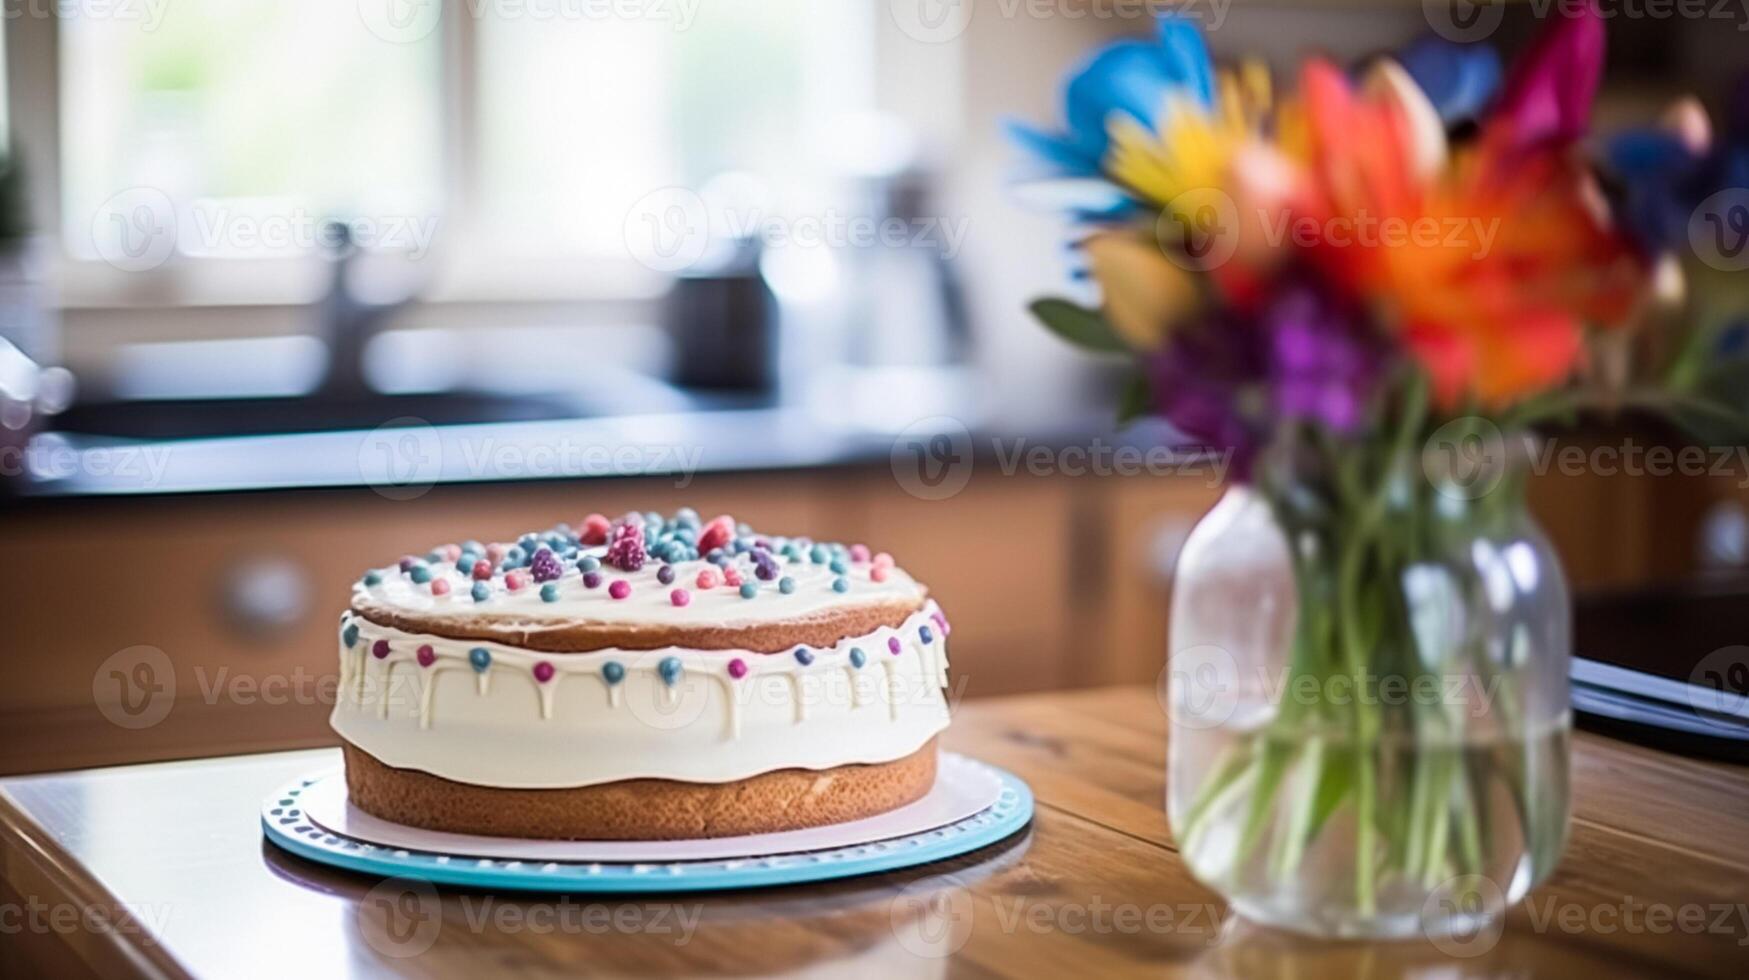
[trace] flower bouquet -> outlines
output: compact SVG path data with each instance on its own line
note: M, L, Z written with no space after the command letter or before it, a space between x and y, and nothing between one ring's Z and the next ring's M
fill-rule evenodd
M1123 416L1159 415L1189 443L1230 455L1236 484L1186 542L1175 578L1167 701L1173 718L1167 809L1190 869L1252 918L1319 935L1394 936L1486 923L1553 869L1567 834L1569 602L1559 564L1526 512L1521 445L1532 426L1594 408L1651 408L1716 432L1738 432L1739 413L1715 396L1741 375L1740 343L1719 254L1683 247L1708 206L1726 230L1749 223L1747 167L1745 106L1721 134L1690 99L1655 126L1608 141L1588 140L1590 109L1603 72L1604 28L1594 8L1568 5L1509 70L1490 48L1426 40L1350 71L1320 57L1305 61L1285 93L1259 64L1216 67L1189 21L1165 16L1151 40L1124 40L1099 51L1067 81L1064 131L1014 124L1012 135L1046 171L1020 190L1068 210L1077 223L1077 255L1100 292L1097 307L1046 298L1033 311L1057 335L1085 349L1129 356L1136 369L1120 399Z

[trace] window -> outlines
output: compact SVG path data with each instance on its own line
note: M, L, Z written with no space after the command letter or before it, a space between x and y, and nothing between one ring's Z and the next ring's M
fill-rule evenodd
M70 16L59 23L60 226L69 259L102 280L113 266L132 274L129 287L156 276L190 298L218 279L234 299L261 259L308 262L324 218L371 218L377 246L406 253L428 243L444 256L428 294L462 299L498 275L543 276L560 292L580 279L578 260L596 260L596 270L629 263L623 229L638 200L669 185L696 187L723 171L750 171L787 185L823 175L813 148L837 119L870 107L874 82L870 0L449 0L422 26L420 0L181 0L168 4L121 4L141 17ZM174 241L149 254L141 244L163 223L174 227ZM70 291L93 278L74 275Z

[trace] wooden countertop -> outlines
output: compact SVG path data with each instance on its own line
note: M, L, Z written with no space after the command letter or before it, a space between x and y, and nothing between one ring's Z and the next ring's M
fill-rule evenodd
M0 783L0 975L289 976L683 975L794 976L1100 975L1313 977L1746 976L1749 963L1749 769L1680 758L1585 733L1574 739L1575 818L1571 843L1553 879L1512 912L1501 935L1444 950L1425 940L1383 945L1309 942L1247 925L1192 879L1176 853L1162 812L1166 720L1148 688L1114 688L976 702L959 709L947 745L1012 770L1031 782L1039 807L1030 832L953 862L836 883L663 900L441 893L439 915L402 921L393 904L367 899L376 881L286 856L260 839L258 804L276 785L336 760L328 749L14 778ZM430 943L403 941L423 927Z

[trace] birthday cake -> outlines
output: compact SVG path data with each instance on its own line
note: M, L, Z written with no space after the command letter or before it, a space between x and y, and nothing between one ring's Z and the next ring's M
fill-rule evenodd
M852 545L760 534L726 516L707 521L686 509L672 516L633 513L612 522L600 515L508 542L448 544L364 574L340 623L341 675L331 725L342 738L349 799L365 813L406 825L460 833L547 839L687 839L791 830L872 816L921 798L935 781L936 737L948 725L946 619L924 589L883 553Z

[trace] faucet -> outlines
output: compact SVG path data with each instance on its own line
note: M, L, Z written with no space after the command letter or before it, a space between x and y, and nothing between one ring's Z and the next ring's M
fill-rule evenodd
M354 293L352 286L360 251L350 225L342 221L330 221L324 225L321 240L330 268L329 287L316 304L318 320L316 331L328 347L327 369L313 396L334 399L359 399L373 392L365 379L363 360L365 347L391 317L410 302L407 296L387 303L362 299Z

